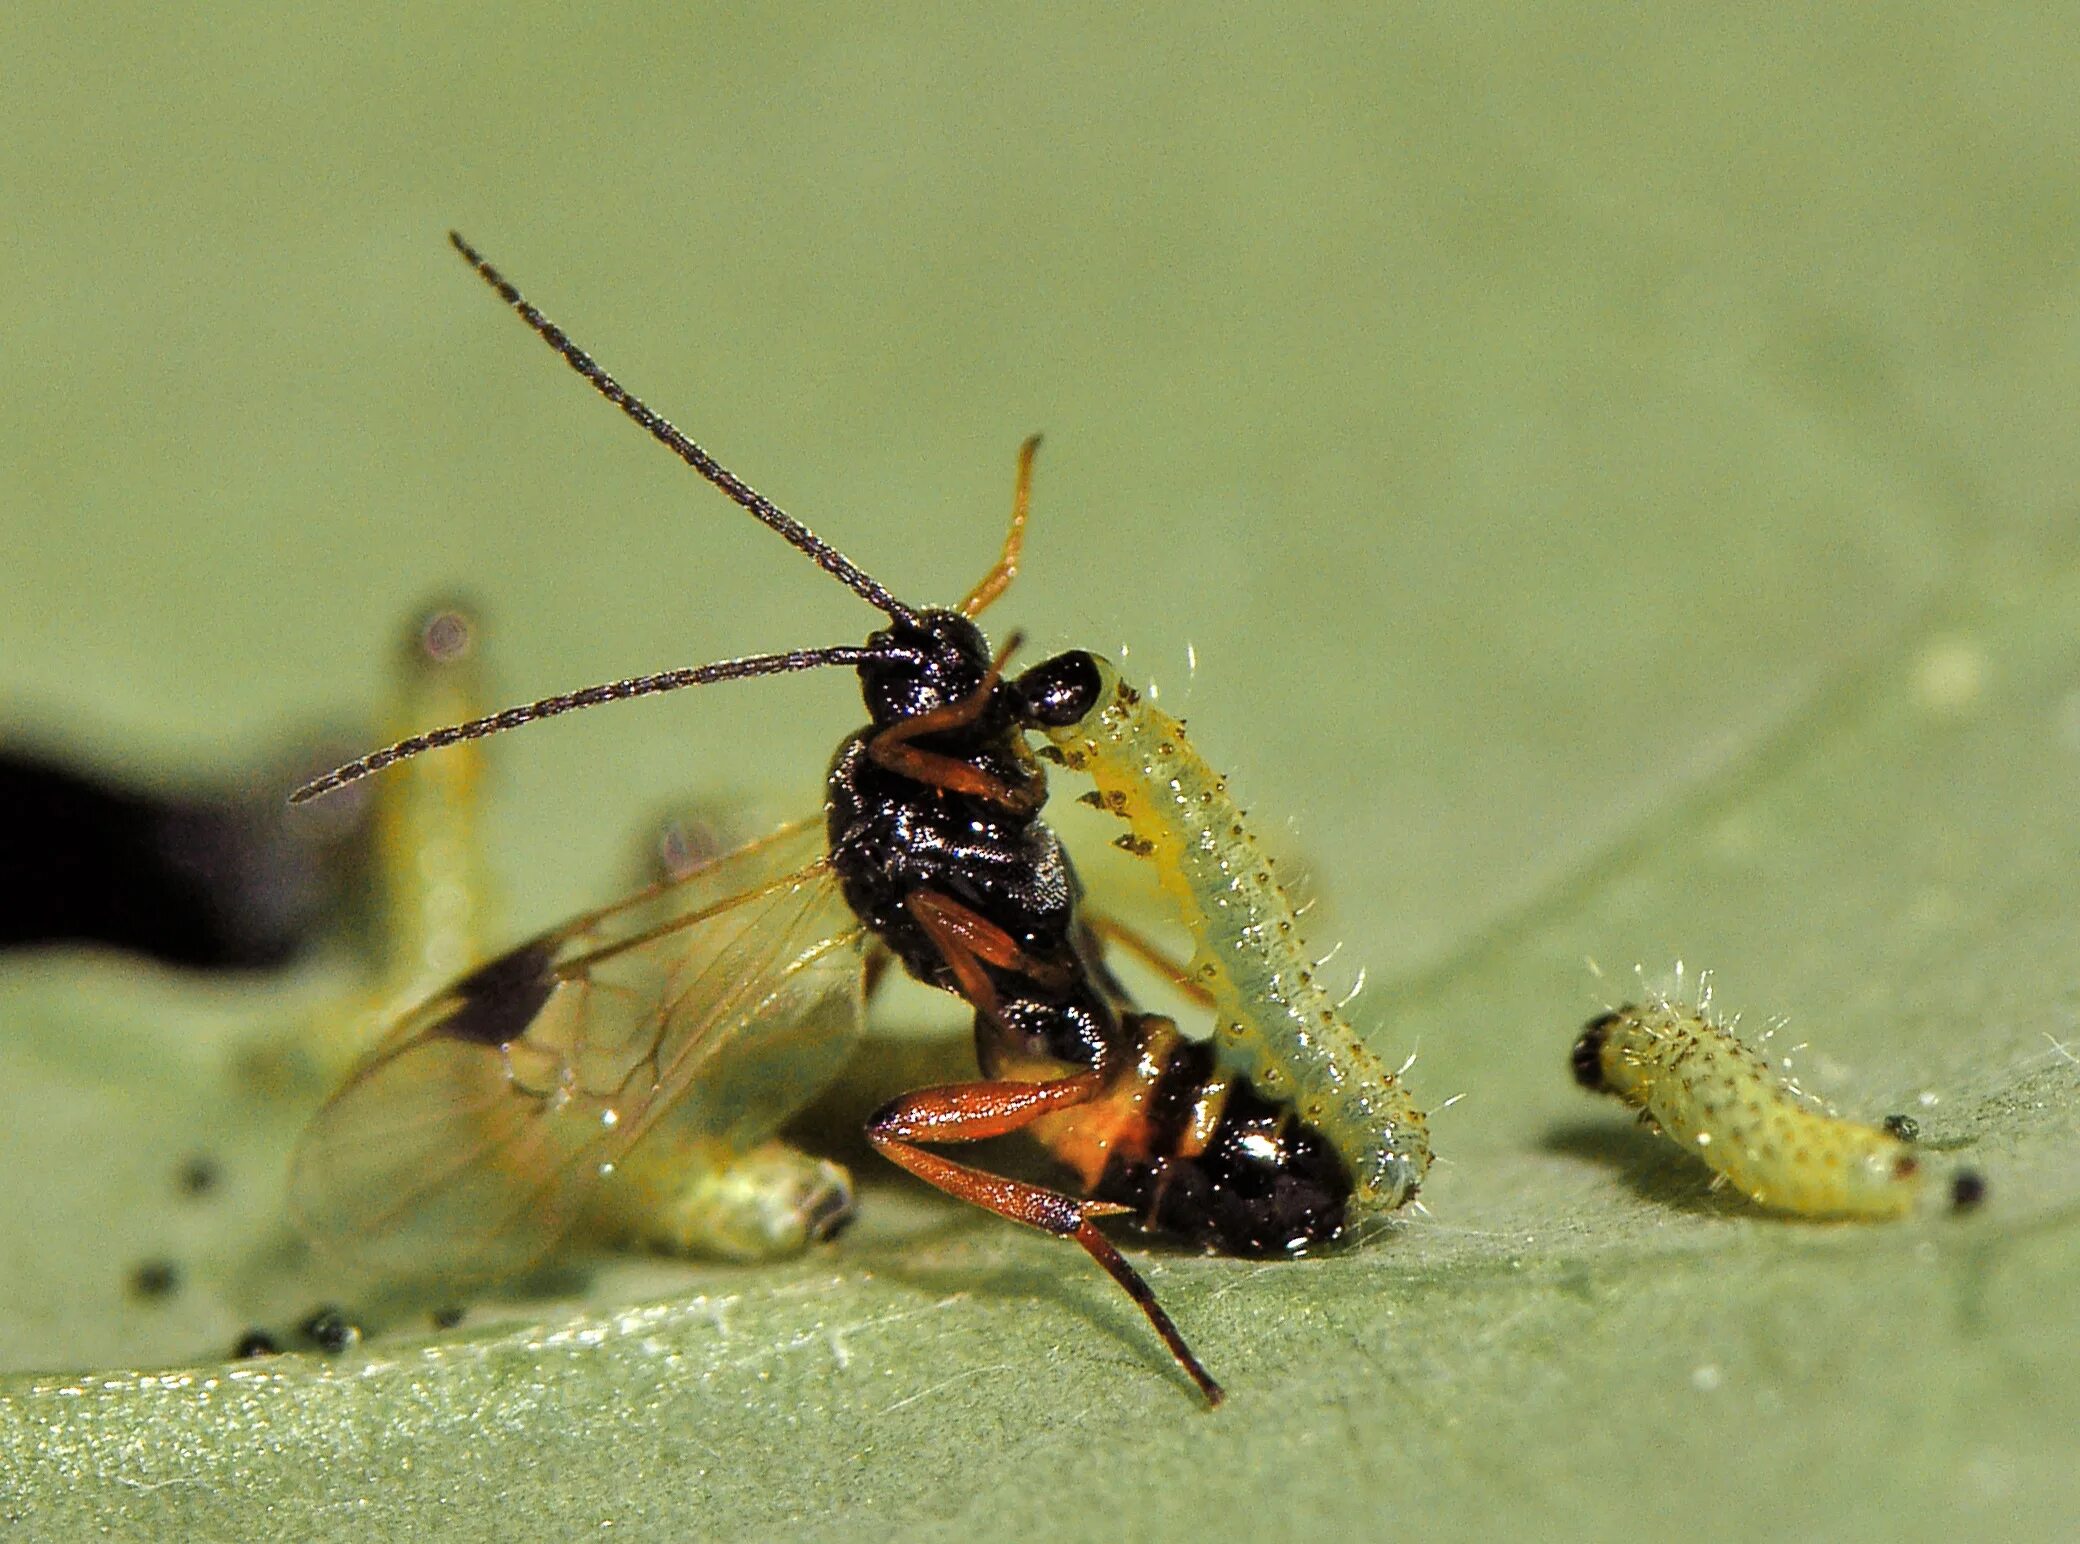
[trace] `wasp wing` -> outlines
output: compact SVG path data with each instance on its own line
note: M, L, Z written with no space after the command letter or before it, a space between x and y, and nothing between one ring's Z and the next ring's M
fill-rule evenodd
M493 1280L531 1265L568 1230L630 1147L663 1118L739 1147L765 1137L834 1077L858 1035L862 1011L862 937L826 858L820 820L796 824L682 877L551 931L478 968L407 1015L312 1120L291 1165L291 1204L300 1229L329 1263L382 1279Z

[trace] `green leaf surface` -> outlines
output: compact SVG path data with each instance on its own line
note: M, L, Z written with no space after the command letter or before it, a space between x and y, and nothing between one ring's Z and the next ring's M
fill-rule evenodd
M330 1294L285 1241L280 1170L308 1099L257 1090L236 1068L342 987L336 962L284 981L208 986L77 953L0 966L0 1519L28 1536L844 1538L1341 1536L2064 1537L2078 1512L2080 1264L2080 128L2066 10L1842 9L1779 22L1577 5L1537 12L1046 12L706 13L653 26L541 8L394 15L6 12L10 241L0 243L0 427L14 451L0 494L0 709L10 730L149 777L238 768L328 719L352 735L379 701L393 624L424 597L466 586L488 614L502 689L515 697L732 653L859 637L863 609L618 422L485 297L439 239L457 224L633 386L907 597L958 596L993 553L1020 437L1047 430L1027 572L992 622L1127 657L1312 876L1318 936L1370 971L1357 1020L1438 1114L1427 1209L1344 1251L1278 1264L1136 1254L1232 1398L1205 1414L1128 1303L1075 1252L870 1175L862 1226L830 1248L774 1268L576 1261L438 1331L392 1304L356 1353L216 1362L248 1322L282 1324ZM1724 1006L1788 1019L1802 1081L1856 1114L1913 1113L1939 1156L1989 1176L1983 1211L1882 1227L1822 1226L1763 1215L1566 1076L1579 1022L1677 961L1713 969ZM724 791L804 801L857 708L837 680L733 686L533 730L500 746L490 830L515 935L612 895L659 808ZM880 1076L946 1008L909 995L891 1004ZM179 1262L182 1290L146 1304L125 1283L147 1257ZM222 1163L220 1191L183 1198L173 1176L198 1151Z

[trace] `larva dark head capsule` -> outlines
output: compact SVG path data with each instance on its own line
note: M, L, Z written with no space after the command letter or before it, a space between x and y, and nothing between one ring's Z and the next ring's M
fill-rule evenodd
M1575 1079L1581 1086L1594 1092L1608 1092L1602 1064L1602 1052L1611 1030L1623 1021L1631 1010L1627 1007L1607 1012L1588 1022L1572 1049L1571 1066Z
M1098 705L1103 689L1103 676L1093 655L1077 649L1047 659L1021 674L1013 684L1024 723L1039 728L1063 728L1081 721Z

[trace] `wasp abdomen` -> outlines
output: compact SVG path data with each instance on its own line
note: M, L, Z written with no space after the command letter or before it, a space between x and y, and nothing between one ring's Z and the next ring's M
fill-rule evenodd
M1087 1194L1130 1207L1141 1230L1212 1252L1246 1256L1293 1255L1337 1237L1344 1225L1353 1187L1350 1170L1327 1137L1297 1117L1288 1103L1268 1099L1246 1078L1223 1069L1210 1044L1185 1040L1161 1016L1129 1016L1142 1038L1140 1057L1096 1102L1036 1129L1045 1146L1076 1171Z
M1295 1118L1289 1106L1265 1099L1246 1077L1231 1079L1219 1074L1210 1046L1189 1042L1180 1046L1154 1101L1167 1125L1146 1157L1118 1152L1095 1188L1096 1195L1134 1207L1144 1229L1208 1250L1243 1256L1295 1254L1334 1238L1342 1229L1353 1187L1349 1170L1323 1133ZM1209 1092L1219 1101L1209 1131L1197 1129L1207 1110Z

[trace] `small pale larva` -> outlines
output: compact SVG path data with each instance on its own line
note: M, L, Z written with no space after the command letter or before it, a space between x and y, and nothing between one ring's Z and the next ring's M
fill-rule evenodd
M1824 1111L1772 1069L1768 1061L1702 1008L1659 998L1644 1005L1628 1004L1589 1021L1573 1048L1571 1063L1576 1080L1590 1090L1609 1093L1641 1111L1645 1121L1703 1160L1717 1174L1758 1204L1798 1215L1880 1220L1905 1216L1920 1208L1931 1189L1924 1156L1903 1133L1855 1122ZM1949 1183L1948 1200L1957 1209L1976 1205L1986 1189L1978 1174L1963 1170Z

